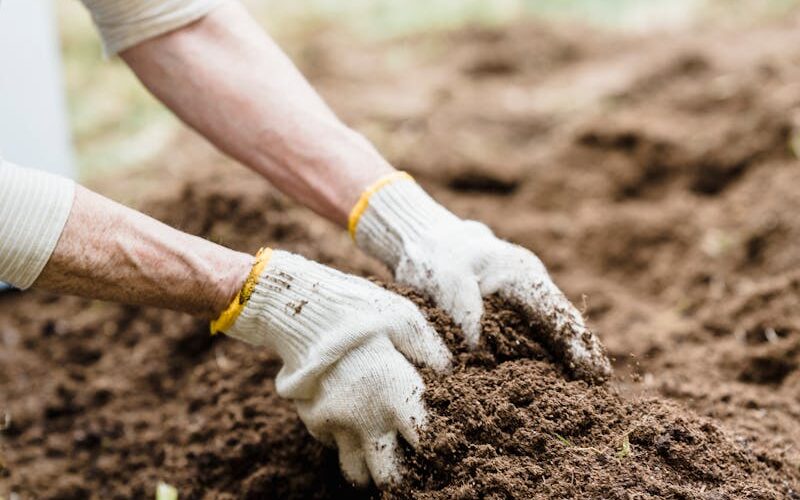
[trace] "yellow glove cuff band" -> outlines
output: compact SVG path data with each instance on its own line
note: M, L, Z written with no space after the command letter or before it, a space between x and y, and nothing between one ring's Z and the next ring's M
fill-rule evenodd
M358 223L361 217L369 205L369 201L372 195L387 185L400 180L413 180L412 176L406 172L402 171L396 171L382 177L375 182L364 191L350 213L348 220L348 231L352 239L355 240L355 236Z
M234 299L218 318L210 323L210 329L212 336L219 332L228 330L234 323L252 295L259 278L270 259L273 251L269 248L261 248L255 257L256 261L242 287Z

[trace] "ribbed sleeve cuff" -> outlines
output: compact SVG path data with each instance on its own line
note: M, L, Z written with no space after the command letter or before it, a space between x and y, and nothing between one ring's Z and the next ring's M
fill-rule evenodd
M81 0L90 12L102 38L105 56L111 57L124 50L146 40L180 28L201 18L218 6L231 0Z
M75 188L71 180L36 170L23 168L0 159L0 281L5 281L21 289L29 288L36 280L52 255L69 216L73 201Z

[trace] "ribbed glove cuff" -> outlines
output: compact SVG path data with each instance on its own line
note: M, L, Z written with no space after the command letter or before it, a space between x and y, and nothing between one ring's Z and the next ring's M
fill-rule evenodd
M357 323L356 318L341 318L341 312L364 300L355 294L360 290L355 278L288 252L274 250L253 289L246 304L232 326L226 330L227 335L255 345L265 346L278 354L285 363L278 381L289 392L303 391L297 385L307 386L324 370L356 345L363 341L363 336L369 334L369 330L340 331L348 325Z
M312 315L302 314L305 305L313 298L315 286L326 277L319 272L315 272L314 266L305 266L305 259L287 252L274 250L270 259L258 278L247 302L231 328L226 331L228 335L252 344L266 346L276 351L284 361L296 361L304 357L308 350L318 339L315 333L321 325L314 323L319 319Z
M458 222L458 218L431 198L415 181L406 175L392 182L387 182L377 190L367 190L360 203L366 198L366 207L355 222L351 222L351 232L357 245L364 251L380 260L394 270L405 253L405 249L419 240L422 235L440 226Z

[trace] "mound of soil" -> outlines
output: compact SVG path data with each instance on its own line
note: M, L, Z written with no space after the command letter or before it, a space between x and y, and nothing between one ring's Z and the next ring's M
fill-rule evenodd
M451 376L440 378L427 373L426 401L431 411L431 422L423 438L422 450L416 455L411 452L409 481L387 494L387 498L449 499L508 498L785 498L797 494L777 465L765 463L752 449L709 419L702 418L678 405L654 398L624 398L610 386L589 386L583 381L570 381L535 341L536 335L517 314L497 298L489 299L482 325L486 337L477 352L469 352L463 344L457 344L459 330L445 314L416 299L458 354L457 368Z
M409 481L389 491L354 490L340 477L335 450L326 449L311 439L289 403L276 396L273 381L280 364L269 354L225 338L208 337L206 325L178 313L32 293L0 295L0 496L63 499L151 497L159 479L177 486L183 498L710 498L797 498L800 487L800 246L800 174L795 157L800 100L800 23L791 18L764 28L664 37L623 37L573 28L523 24L502 28L473 28L367 46L323 29L296 47L297 59L339 114L372 139L397 166L411 172L432 194L461 215L486 221L499 235L536 251L567 294L581 307L615 358L616 378L602 387L569 380L515 313L494 299L488 300L482 348L466 353L451 319L406 289L458 354L456 371L443 379L425 373L431 421L418 454L408 453ZM220 157L194 135L182 134L159 160L140 171L97 181L95 188L181 229L250 253L265 244L297 252L352 273L392 281L384 269L355 250L345 233L288 200L252 174Z

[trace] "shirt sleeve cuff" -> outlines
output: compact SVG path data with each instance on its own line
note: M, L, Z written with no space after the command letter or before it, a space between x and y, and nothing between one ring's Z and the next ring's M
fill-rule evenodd
M70 213L74 197L75 185L72 180L35 170L17 166L0 158L0 281L4 281L21 289L29 288L39 276L53 253Z
M82 0L90 12L103 40L104 55L112 57L124 50L144 41L183 27L203 17L216 7L231 0Z

